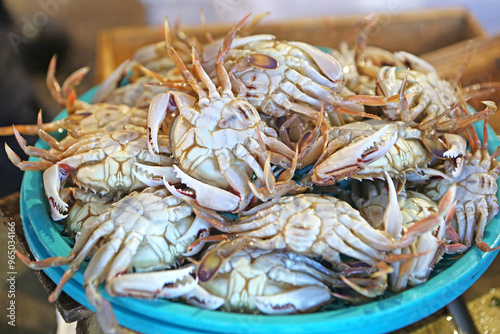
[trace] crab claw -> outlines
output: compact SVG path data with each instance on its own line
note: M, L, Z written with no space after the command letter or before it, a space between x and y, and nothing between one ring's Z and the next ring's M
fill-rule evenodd
M199 206L211 209L217 211L222 211L231 212L236 211L240 208L242 200L239 196L233 194L225 190L204 183L190 176L184 172L178 167L174 165L173 167L177 176L181 181L184 184L195 192L178 189L166 181L164 182L167 189L174 195L180 198L189 197L193 198Z
M300 49L308 54L325 75L329 79L333 82L329 88L333 89L337 94L343 89L344 85L344 78L343 74L342 66L338 60L333 56L322 51L308 44L301 42L293 41L288 43Z
M445 157L454 160L455 167L451 174L454 177L458 177L462 172L464 166L465 160L465 156L467 152L467 147L465 139L462 136L453 134L445 134L444 139L448 149L444 154Z
M135 163L136 169L132 170L135 177L148 186L153 187L160 187L164 185L164 180L169 183L178 183L182 181L177 177L173 167L169 166L154 166L146 165L139 163Z
M214 310L219 308L226 302L223 298L216 296L208 292L200 286L197 286L185 295L183 297L189 304L205 309Z
M452 172L452 177L458 177L462 172L465 160L465 156L467 152L467 144L464 137L454 134L447 133L443 135L443 140L437 137L427 136L423 138L423 142L429 151L433 152L433 155L441 159L450 159L454 162L455 166L454 170Z
M176 107L179 111L184 107L189 107L193 106L195 102L195 98L185 93L179 92L169 92L157 94L152 100L149 107L147 123L148 125L147 131L148 137L148 141L147 143L149 151L153 154L159 154L160 150L158 144L158 130L163 121L166 117L168 112L172 112Z
M52 166L45 170L43 174L43 179L45 191L50 207L52 219L55 221L61 220L67 217L68 211L68 204L63 201L59 194L59 190L61 189L61 182L65 181L69 175L74 169L70 166L66 164L57 164Z
M325 286L309 286L286 292L273 295L261 296L257 296L255 299L255 305L262 313L269 314L280 314L303 313L313 311L330 300L331 296L329 289Z
M366 165L384 156L394 145L398 137L395 127L391 125L386 125L375 133L365 138L356 141L334 153L316 167L313 172L312 177L313 183L319 185L330 185L340 180L350 176L364 169Z
M126 274L116 277L109 282L106 287L107 291L112 295L125 296L131 296L135 298L145 298L149 299L158 298L166 298L170 299L182 296L189 292L196 286L198 282L197 278L193 278L195 266L189 266L183 268L156 272L134 273Z
M196 216L194 221L191 225L188 231L185 232L184 236L178 239L177 243L181 243L195 234L195 231L199 231L198 234L199 238L202 239L208 237L209 231L211 225L206 221L200 217ZM205 244L204 242L200 242L196 245L188 248L182 255L186 257L194 256L196 254L202 249Z
M392 179L386 171L384 171L385 176L387 180L387 185L389 190L388 195L388 203L384 213L383 220L384 228L385 232L394 237L398 237L401 232L403 224L403 217L398 201L396 190Z

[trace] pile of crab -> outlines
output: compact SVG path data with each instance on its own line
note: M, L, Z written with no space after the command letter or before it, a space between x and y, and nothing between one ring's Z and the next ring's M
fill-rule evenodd
M70 255L31 262L21 254L17 255L33 269L70 265L49 300L56 300L64 285L90 256L84 276L84 289L103 329L109 332L120 330L109 302L96 290L103 282L109 295L151 299L156 298L180 299L203 308L255 313L280 314L310 312L336 299L360 304L391 290L397 292L425 282L436 263L446 254L465 252L474 243L483 252L495 250L482 241L485 227L499 211L497 191L499 149L490 155L486 128L482 145L471 124L488 119L497 109L493 102L485 101L485 109L471 114L457 84L440 79L432 66L414 55L364 46L362 34L357 45L327 52L302 42L278 41L272 34L252 35L244 24L247 16L222 39L214 39L207 32L207 45L179 33L172 37L166 22L164 42L142 48L102 83L90 104L77 99L74 89L88 69L77 70L61 86L55 78L55 58L50 64L46 82L55 99L69 111L67 119L43 124L40 114L37 125L2 129L4 135L13 132L25 153L40 160L24 162L7 146L8 158L22 170L43 170L44 188L54 221L61 221L76 241ZM21 134L37 133L51 148L47 150L27 145ZM63 127L69 134L59 142L50 133Z

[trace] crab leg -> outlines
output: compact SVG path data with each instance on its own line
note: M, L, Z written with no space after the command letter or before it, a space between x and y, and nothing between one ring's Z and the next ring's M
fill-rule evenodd
M384 171L385 176L387 181L387 185L389 189L388 196L388 203L383 216L383 224L385 232L392 236L396 239L400 239L403 226L403 216L398 202L397 193L392 179L387 172ZM414 259L410 259L402 264L397 261L391 265L393 270L390 274L390 277L393 288L396 292L399 288L401 283L401 277L407 277L403 275L404 269L407 269L409 261L413 263ZM408 252L404 249L398 248L391 253L395 255L407 254ZM403 286L407 286L405 282Z
M53 165L53 163L45 160L35 161L22 161L20 157L9 147L7 143L5 143L5 150L7 155L9 159L14 165L22 170L27 171L33 171L44 170L48 168Z
M401 210L399 206L398 201L396 190L392 179L387 172L384 172L389 190L388 203L383 217L384 231L395 238L399 238L402 230L403 224L403 216Z
M56 64L57 58L55 54L51 59L47 73L46 80L46 84L51 94L53 99L63 107L68 107L68 101L70 94L73 90L75 86L79 84L83 78L88 72L91 69L88 67L84 67L76 71L69 76L64 82L62 88L55 77ZM70 112L70 108L68 108L68 112Z
M196 71L196 72L203 83L207 88L209 91L209 99L220 99L220 95L215 85L210 78L206 72L203 68L200 63L199 56L196 50L193 47L192 52L192 56L193 66Z
M148 149L153 154L159 154L160 150L158 144L158 130L163 121L166 117L167 113L172 111L173 106L180 110L194 106L195 98L185 93L179 92L168 92L166 93L157 94L152 100L149 107L147 121Z
M488 221L488 207L483 197L478 205L480 217L477 226L475 242L477 247L484 252L489 252L494 251L500 249L500 246L492 248L483 241L483 236L485 227Z
M297 186L296 182L292 180L292 178L296 169L298 156L298 146L297 146L295 155L292 161L292 164L290 168L282 172L279 177L277 183L271 168L271 154L269 154L267 159L266 159L264 171L264 178L263 187L258 187L261 180L257 180L253 183L249 181L247 183L253 194L262 201L265 202L274 196L274 198L285 195L295 189Z
M241 37L232 39L231 47L236 48L242 45L257 41L270 41L276 39L274 35L266 34L260 34L258 35L253 35L245 37ZM202 61L204 65L214 59L216 59L217 55L224 43L224 39L220 39L205 47L203 53L203 57Z
M85 292L89 301L91 295L93 299L92 305L96 310L96 315L100 328L110 333L121 333L125 334L130 332L119 325L115 315L114 314L111 304L107 299L103 298L97 290L97 286L91 285L87 285L85 288Z
M231 189L233 189L239 195L240 201L238 208L241 212L248 204L248 200L244 200L250 198L251 191L246 181L248 178L247 174L241 169L234 165L232 160L230 157L230 153L228 149L221 149L215 151L220 170L222 174L228 183ZM263 170L261 173L261 179L263 176Z
M184 63L173 47L172 44L170 31L168 25L167 19L165 19L164 29L165 37L165 41L168 52L172 60L181 73L181 74L185 80L198 95L199 101L200 106L208 105L208 100L206 92L203 90L194 77L187 69Z
M43 127L42 116L41 109L38 114L37 121L38 134L41 139L48 143L51 148L56 150L60 152L62 152L67 148L58 141L44 130ZM17 137L18 133L16 136Z
M417 222L408 229L404 236L400 240L396 242L397 247L401 248L410 246L416 239L420 235L431 230L436 226L440 224L450 215L450 211L455 207L454 203L456 190L456 186L457 185L453 184L440 201L438 207L438 214L432 214L424 218Z
M225 37L222 47L221 47L217 57L216 67L217 77L219 84L222 88L222 96L234 96L231 90L232 86L230 81L229 76L224 66L224 58L229 50L231 46L233 40L236 33L241 27L251 14L248 14L234 27L232 29Z
M14 126L14 134L16 139L18 143L21 148L27 155L35 157L39 157L43 159L51 161L55 161L60 160L60 156L49 151L44 149L39 148L32 146L28 146L26 140L21 136Z
M113 90L117 88L121 80L126 76L127 72L131 70L131 69L138 63L134 60L127 59L116 68L111 75L107 78L100 84L98 89L92 98L92 102L93 104L102 102L110 95Z
M19 124L21 125L16 125L16 128L19 133L26 135L37 135L39 132L39 126L35 124L25 125ZM63 126L66 121L64 118L60 120L48 123L42 124L42 129L47 132L52 132L57 130L63 128ZM6 126L4 127L0 127L0 136L9 136L14 135L14 130L13 126Z
M111 232L113 227L112 223L108 222L103 223L99 220L95 220L83 230L75 245L67 257L53 257L40 261L32 262L19 252L16 252L19 258L23 262L32 269L37 270L46 268L63 266L69 264L68 268L61 279L56 288L49 297L49 300L53 302L57 299L63 287L73 276L87 256L100 239L103 236Z

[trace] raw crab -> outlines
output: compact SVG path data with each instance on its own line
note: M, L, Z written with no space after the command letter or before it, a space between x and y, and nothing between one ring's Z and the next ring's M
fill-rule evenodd
M249 313L284 314L311 312L330 300L331 294L328 287L345 286L337 274L327 269L320 264L306 257L289 252L277 251L267 251L248 248L244 248L231 256L223 265L215 276L208 282L201 282L183 297L188 303L202 308L217 309L222 306L223 310ZM223 254L224 244L220 244L217 254ZM211 255L216 258L215 252ZM208 262L218 261L214 259Z
M402 109L397 103L392 103L387 105L382 108L386 116L392 120L402 120L409 123L414 121L418 123L425 123L436 119L440 115L447 111L452 106L458 102L458 87L454 87L450 82L440 79L436 71L422 72L415 70L404 70L400 68L384 66L380 70L377 77L378 86L384 96L392 96L401 92L414 95L407 100L408 106Z
M89 192L77 187L70 187L66 188L63 188L60 193L61 197L69 206L68 215L64 221L65 230L71 238L78 238L82 230L96 219L113 201L113 197L108 195L103 196Z
M385 182L379 180L375 181L352 182L352 193L353 199L361 213L373 227L385 230L396 238L400 238L402 230L410 228L418 221L427 217L432 214L441 216L442 220L432 229L422 234L409 246L395 251L402 254L422 254L417 257L408 259L392 265L394 271L391 275L392 287L393 291L401 291L409 285L417 285L425 282L433 267L442 257L445 252L451 254L465 250L464 246L458 243L458 237L449 224L454 208L449 206L448 211L421 193L404 189L397 195L391 178L387 176L389 192L387 192ZM388 218L401 221L402 229L389 229L382 225Z
M436 120L427 122L424 129L410 127L407 123L401 121L373 120L352 123L339 127L333 127L328 134L328 138L332 138L322 156L317 162L312 174L312 182L318 185L328 185L348 177L359 179L376 177L381 178L384 170L392 176L400 174L407 174L411 177L422 182L428 181L430 177L447 178L445 174L428 167L434 157L451 161L454 166L452 173L453 177L459 175L463 167L465 155L467 151L465 138L461 135L453 133L443 133L436 129ZM447 130L459 132L463 131L477 120L485 119L497 109L495 103L490 101L484 101L485 109L472 115L467 115L445 121L451 127Z
M261 120L255 108L246 101L235 97L232 91L229 77L221 62L225 49L221 49L217 65L219 82L221 89L220 93L200 65L197 53L193 48L193 65L197 74L208 89L208 96L188 70L169 42L168 26L166 22L167 47L175 63L188 83L198 95L198 100L185 93L171 92L157 95L151 103L148 119L149 145L151 152L158 153L157 138L158 128L168 112L177 109L179 113L172 126L170 138L173 155L180 166L173 167L181 181L196 192L195 197L198 204L215 210L232 211L240 211L248 205L251 198L251 191L248 183L253 172L264 185L264 171L261 164L265 159L265 152L258 141ZM231 37L245 20L243 20L229 33L227 38ZM183 192L170 187L171 191L176 193ZM193 194L184 192L184 195L194 196ZM295 182L289 182L290 187L294 186Z
M384 253L410 245L417 236L427 231L440 222L440 218L436 215L431 215L413 226L400 241L396 241L388 235L375 229L360 216L359 212L346 203L331 196L314 194L303 194L292 196L282 197L278 200L261 204L246 212L233 224L229 224L226 218L208 210L195 207L195 212L220 230L232 234L221 238L235 239L233 243L234 250L240 248L245 244L261 249L281 249L308 256L320 256L338 269L343 270L349 267L340 258L341 254L347 255L353 258L374 266L379 262L384 262L393 260ZM209 270L200 265L198 271L199 281L209 281L219 267L209 264ZM401 223L397 221L388 221L388 225ZM446 197L448 202L453 195L448 193ZM210 253L204 256L209 257Z
M445 180L442 182L432 181L423 187L423 192L433 200L440 198L441 194L447 190L451 183L457 183L457 204L454 218L452 221L453 225L459 236L459 241L468 247L471 246L474 233L476 231L475 242L477 247L483 251L491 251L500 248L498 247L491 249L486 243L482 241L485 227L499 211L498 199L496 195L498 190L497 182L500 170L500 164L498 160L500 153L500 148L496 148L490 155L488 141L488 131L485 120L483 145L481 144L474 129L472 135L475 139L470 142L473 151L467 153L464 159L464 167L460 174L456 175L452 174L454 170L452 164L448 161L444 161L444 172L449 176L449 180Z
M276 117L296 114L303 114L315 119L323 104L331 122L338 125L358 120L364 116L378 118L373 115L364 113L363 103L379 105L387 103L387 99L383 97L370 97L365 101L363 96L356 96L347 89L343 89L344 83L342 66L335 57L315 47L305 43L293 41L277 41L274 35L264 34L213 42L204 48L202 64L211 78L216 78L216 53L221 47L229 48L224 58L224 66L229 73L233 84L233 90L240 97L245 98L261 112Z
M110 132L98 132L75 138L68 137L59 142L42 130L42 138L53 147L49 150L27 146L25 140L16 132L16 137L22 149L30 156L41 157L40 161L23 161L6 145L6 149L9 159L22 170L45 170L43 174L45 192L50 204L52 218L57 221L66 217L68 205L63 201L59 194L60 189L67 180L95 193L106 194L110 193L119 197L136 189L143 188L147 186L137 178L134 163L139 162L155 165L172 165L172 159L165 156L151 155L147 149L147 139L145 135L135 131L125 130ZM160 135L162 152L168 152L168 139Z
M52 302L56 300L64 285L74 274L91 251L97 246L97 250L93 255L84 273L84 287L88 301L96 310L99 323L105 332L116 330L117 324L109 302L102 297L96 288L104 281L108 292L112 295L127 296L141 296L150 294L155 297L174 298L184 294L196 285L196 281L191 275L195 269L188 267L178 269L162 270L175 267L182 257L194 255L202 246L187 251L188 246L198 237L207 235L209 224L200 218L193 216L191 206L171 194L165 189L148 188L141 192L135 192L114 203L83 230L71 252L67 257L55 257L36 262L31 262L18 252L20 259L33 269L39 269L69 265L56 289L48 298ZM140 279L141 275L136 272L148 272L148 280Z
M348 124L342 127L334 128L328 136L334 139L328 144L324 154L326 158L315 167L312 176L312 181L318 185L328 185L349 177L357 179L379 177L383 177L383 170L387 171L391 176L396 176L402 173L414 173L423 177L427 175L443 178L447 177L438 171L427 168L432 159L433 155L422 142L422 132L417 129L413 129L400 122L380 122L361 122ZM461 157L465 152L465 145L461 146L451 141L444 149L445 153L439 152L435 154L447 155L451 158Z

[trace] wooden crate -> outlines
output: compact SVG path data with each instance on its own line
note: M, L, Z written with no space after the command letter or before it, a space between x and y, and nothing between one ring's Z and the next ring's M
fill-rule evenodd
M473 38L486 36L486 32L473 16L466 10L462 8L450 8L437 10L427 10L396 14L382 13L379 18L379 26L369 35L369 44L382 47L391 51L404 50L418 55ZM307 42L311 44L336 48L341 41L351 41L354 33L353 26L361 20L362 16L345 16L339 17L329 16L318 18L308 18L269 23L264 22L256 28L255 33L270 33L282 40L293 40ZM96 82L100 82L110 74L121 62L131 57L134 51L142 46L162 40L162 27L132 26L103 29L98 36ZM186 26L181 29L187 34L196 36L200 41L205 41L202 30L200 26ZM232 26L231 24L209 26L209 29L214 36L224 36Z

